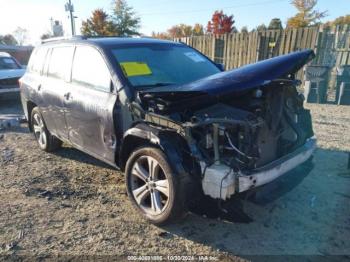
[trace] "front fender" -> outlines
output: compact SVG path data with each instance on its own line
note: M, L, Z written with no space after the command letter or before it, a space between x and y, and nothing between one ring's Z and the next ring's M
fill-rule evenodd
M125 132L119 155L121 169L124 170L128 158L133 151L143 146L154 146L160 148L164 152L168 159L170 164L174 171L179 174L188 173L193 173L197 165L196 161L192 156L189 148L185 139L175 131L160 128L147 125L148 124L140 123Z

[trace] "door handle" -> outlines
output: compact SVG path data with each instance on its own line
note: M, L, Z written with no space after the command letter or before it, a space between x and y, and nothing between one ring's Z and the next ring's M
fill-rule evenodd
M70 92L68 92L64 94L64 98L67 100L70 100L68 99L72 98Z
M37 87L37 90L40 91L41 89L41 85L40 83Z

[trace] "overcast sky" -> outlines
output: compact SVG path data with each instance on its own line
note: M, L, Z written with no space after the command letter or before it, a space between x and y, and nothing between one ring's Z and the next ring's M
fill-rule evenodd
M262 23L268 24L271 19L275 17L280 17L285 24L287 18L295 14L296 10L290 4L290 0L151 0L128 0L128 4L132 6L141 19L141 33L148 35L153 31L164 31L173 25L183 23L192 25L196 23L200 23L206 25L212 14L216 10L222 9L226 14L234 14L235 24L238 29L246 25L251 29ZM66 34L70 34L70 26L68 18L68 14L64 11L64 5L68 0L0 0L1 11L0 20L0 34L12 33L18 26L26 28L29 32L28 44L34 44L38 42L41 35L49 31L50 27L50 18L62 21ZM72 0L75 8L76 22L77 33L81 26L81 21L89 17L93 9L102 8L109 13L111 6L111 0ZM331 20L339 16L350 14L350 0L320 0L317 7L320 11L329 10L329 16L323 20L325 21Z

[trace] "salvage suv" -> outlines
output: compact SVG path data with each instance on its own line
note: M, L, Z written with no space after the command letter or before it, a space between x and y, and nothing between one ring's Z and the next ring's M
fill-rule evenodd
M309 159L316 145L312 128L310 112L303 108L304 97L296 91L300 81L295 79L295 73L314 57L313 51L305 50L273 58L225 72L222 67L194 49L181 43L151 39L133 38L93 38L75 37L70 39L49 41L35 48L24 76L20 79L21 99L30 128L42 150L51 151L57 149L65 142L125 172L127 193L136 209L153 224L163 224L182 217L191 205L201 196L205 195L224 201L236 194L261 186L277 178Z

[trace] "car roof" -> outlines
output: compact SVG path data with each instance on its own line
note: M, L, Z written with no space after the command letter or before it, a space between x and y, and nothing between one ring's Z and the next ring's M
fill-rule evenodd
M63 38L57 39L54 38L43 41L43 46L55 45L62 43L86 43L98 46L106 47L110 46L127 45L159 44L172 45L182 45L182 43L175 42L167 40L163 40L152 38L129 37L89 37L79 36L75 36L70 38Z

